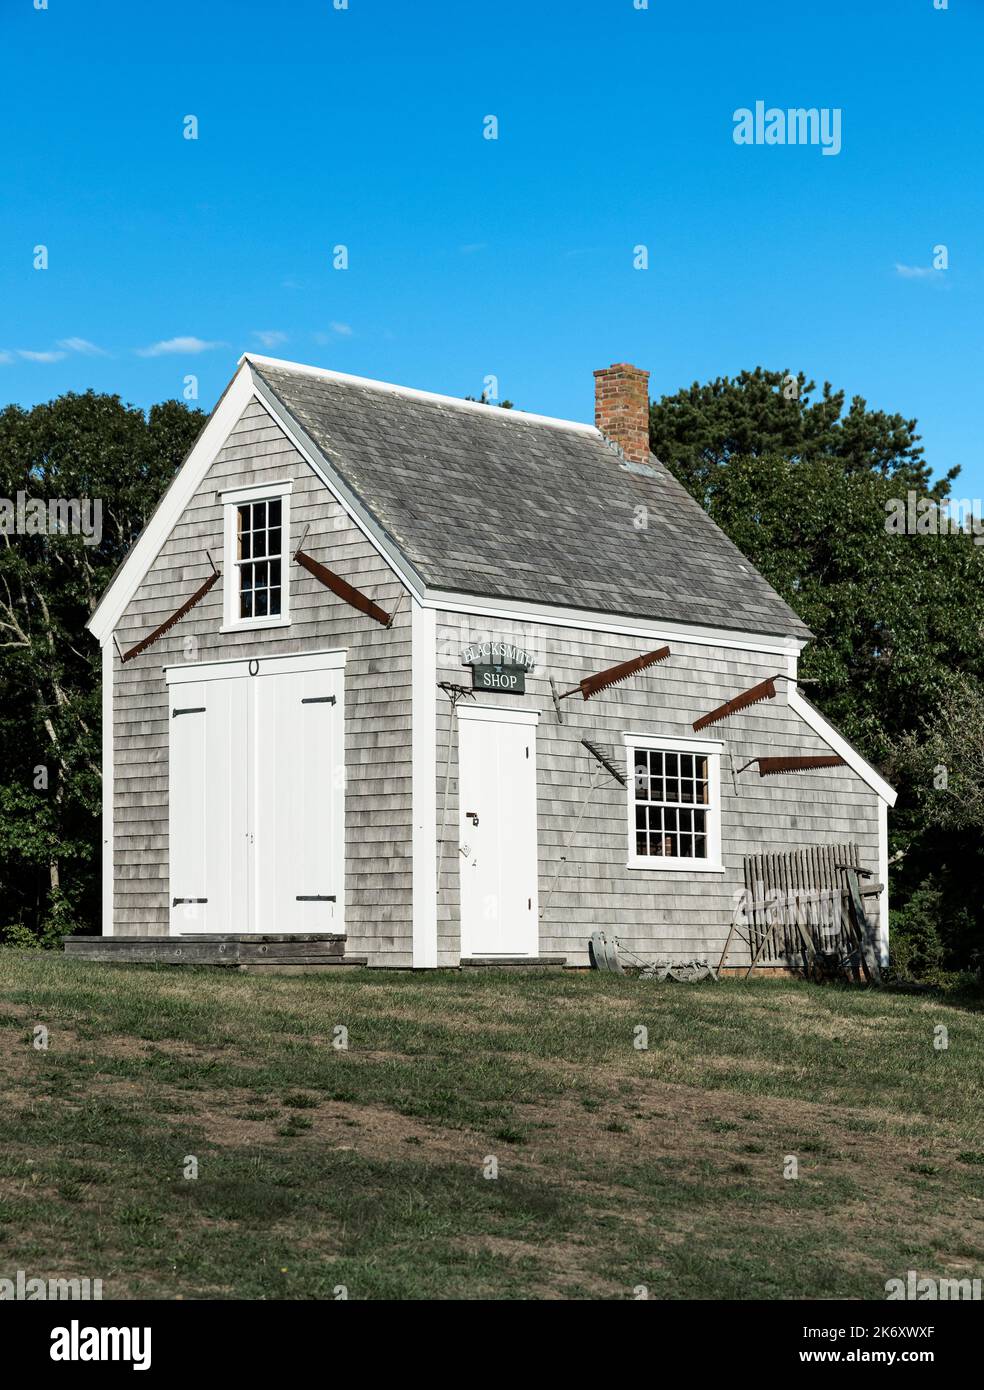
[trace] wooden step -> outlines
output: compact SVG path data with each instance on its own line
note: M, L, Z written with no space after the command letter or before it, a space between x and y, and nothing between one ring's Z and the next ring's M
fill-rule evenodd
M181 965L210 965L228 968L288 966L319 967L366 963L366 957L345 957L345 937L337 934L313 935L265 934L207 935L190 934L177 937L89 936L82 935L65 938L64 952L73 958L106 963L157 963Z
M547 955L534 957L503 956L489 957L475 956L462 958L459 965L463 969L496 969L519 970L556 970L563 969L566 963L566 957L561 955Z

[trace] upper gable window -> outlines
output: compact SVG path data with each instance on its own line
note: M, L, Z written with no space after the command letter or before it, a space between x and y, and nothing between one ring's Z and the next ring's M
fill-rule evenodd
M289 515L291 486L290 481L223 492L222 497L225 514L225 618L223 630L246 629L284 625L289 622Z

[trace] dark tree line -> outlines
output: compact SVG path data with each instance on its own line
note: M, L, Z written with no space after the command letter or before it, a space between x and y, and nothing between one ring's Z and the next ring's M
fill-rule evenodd
M118 397L91 393L66 395L27 411L13 405L0 412L0 500L97 500L101 505L100 528L87 538L74 532L0 530L0 936L7 941L51 943L75 928L98 930L100 890L100 652L84 626L105 586L144 524L204 422L204 414L173 401L154 406L148 414L122 403Z
M865 401L788 374L758 369L666 395L651 407L652 447L817 635L801 661L811 697L901 789L890 823L893 848L904 853L893 871L894 939L902 968L923 975L975 966L984 935L984 552L971 535L898 535L886 531L886 505L910 492L941 502L949 495L956 470L934 481L912 419L868 409ZM50 944L72 929L98 930L100 858L100 663L97 645L83 627L100 595L203 426L205 415L171 400L144 412L90 390L26 410L12 405L0 413L0 498L99 499L103 507L98 545L76 534L0 534L0 940Z

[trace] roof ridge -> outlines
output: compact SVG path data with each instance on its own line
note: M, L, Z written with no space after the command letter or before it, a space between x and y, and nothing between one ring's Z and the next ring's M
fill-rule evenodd
M467 412L482 412L490 418L509 420L577 431L603 438L593 424L554 417L513 409L498 409L480 401L471 401L415 388L313 366L306 364L245 352L239 360L239 365L246 362L261 369L265 367L280 369L353 386L363 387L430 403L444 405Z

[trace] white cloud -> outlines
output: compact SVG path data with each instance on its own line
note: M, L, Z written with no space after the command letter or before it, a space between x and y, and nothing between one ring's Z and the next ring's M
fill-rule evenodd
M192 355L227 346L227 344L217 341L206 341L194 336L184 336L161 341L144 348L136 350L137 354L143 357L155 357L167 355L190 354Z
M5 350L0 350L0 364L6 365L11 363L15 360L13 354Z
M353 335L353 330L351 326L342 322L333 321L329 325L331 333L318 332L313 335L316 342L320 344L326 344L332 342L335 336L348 337Z
M25 360L37 363L44 363L48 364L57 362L63 360L67 354L63 351L44 351L18 350L18 355Z
M467 255L474 254L487 248L488 243L481 242L463 244L459 248L460 253Z
M106 351L85 339L78 337L71 337L58 341L58 347L67 351L81 354L87 356L109 356Z
M265 331L253 330L253 337L259 341L261 345L267 348L271 348L287 342L289 337L285 332L277 330L269 330Z
M910 279L934 279L939 277L942 272L932 267L907 265L900 263L895 263L895 271L900 277Z

